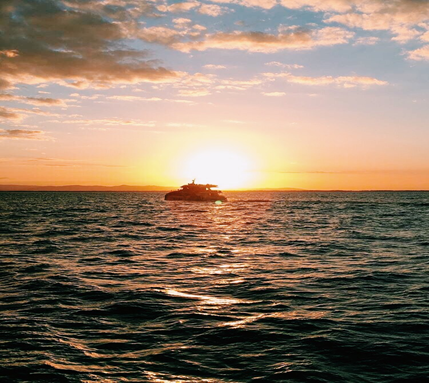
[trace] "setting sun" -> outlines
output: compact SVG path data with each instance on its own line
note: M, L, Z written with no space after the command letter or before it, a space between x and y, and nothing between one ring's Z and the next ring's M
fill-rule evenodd
M220 188L229 189L233 189L246 187L251 178L251 161L244 154L223 148L212 148L199 151L189 156L184 164L183 175L187 179L195 179L199 183L216 183Z

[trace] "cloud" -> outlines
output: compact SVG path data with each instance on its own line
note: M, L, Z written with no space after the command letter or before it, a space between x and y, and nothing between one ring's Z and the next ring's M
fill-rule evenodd
M124 44L125 39L133 37L135 23L130 18L131 11L137 9L136 2L132 2L132 8L128 10L124 2L116 2L124 15L119 17L119 11L108 10L108 5L112 6L113 1L102 2L68 1L64 2L47 0L31 1L23 1L3 0L0 9L0 69L0 88L5 89L19 83L34 84L52 81L75 87L106 86L116 83L127 83L172 81L181 75L173 71L160 66L156 61L148 59L148 52L129 49ZM123 23L117 20L126 19L125 12L129 20ZM105 3L103 8L94 4Z
M3 50L1 51L0 52L0 56L5 56L9 58L17 57L18 55L18 51L16 50Z
M262 93L264 96L275 97L280 97L286 95L286 93L284 92L264 92Z
M3 107L0 107L0 118L9 119L19 120L22 119L22 115L17 113L12 109Z
M215 34L207 35L203 41L194 41L183 43L178 43L173 46L177 50L188 52L192 50L203 51L209 49L230 49L245 50L255 52L274 52L288 48L298 48L310 44L311 38L308 32L301 32L288 34L276 35L260 32L240 32L239 31L226 33L221 32Z
M349 0L350 9L346 13L333 15L328 15L324 22L333 23L339 23L347 26L351 28L360 28L366 30L389 30L394 36L392 40L404 43L417 37L423 33L421 24L427 21L429 17L429 2L424 0L395 0L385 1L381 0L373 1L369 1ZM412 28L418 26L419 29Z
M94 94L90 96L81 95L78 93L74 93L70 94L70 97L86 100L97 100L103 97L105 97L101 94Z
M207 69L211 69L215 70L226 69L226 66L220 65L211 64L207 64L207 65L202 66Z
M287 8L295 9L304 8L310 9L314 11L329 11L344 12L352 9L353 2L359 1L357 0L354 1L350 0L280 0L280 4Z
M265 63L265 65L270 66L278 67L288 69L299 69L303 68L303 66L298 64L286 64L274 61L272 62Z
M319 46L328 46L347 43L350 39L354 37L354 33L337 27L328 27L320 29L314 32L314 45Z
M201 97L206 96L211 94L211 92L207 89L182 89L184 90L179 90L179 94L180 96L189 97Z
M296 9L304 8L318 12L334 12L338 13L359 15L360 14L378 16L385 15L396 22L407 23L417 23L425 20L429 14L429 3L425 0L335 0L280 0L280 4L287 8Z
M269 53L287 49L309 49L318 46L323 46L341 44L347 42L350 38L354 36L353 32L347 31L341 28L332 27L328 27L313 31L305 29L297 29L290 31L273 34L262 32L243 32L239 31L229 32L222 32L205 35L203 40L195 41L172 43L171 47L181 51L188 52L192 50L203 51L209 49L234 49L255 52Z
M272 79L277 78L282 78L291 83L293 83L311 86L335 85L347 88L359 86L363 87L376 86L380 86L387 85L388 82L371 77L365 76L340 76L336 77L332 76L322 76L318 77L302 76L295 76L289 73L285 72L286 73L264 73L265 76Z
M7 158L0 158L0 162L7 163L12 163L15 165L22 165L26 166L33 165L38 166L61 167L125 167L127 166L111 164L96 163L85 160L77 159L49 158L51 157L29 157L25 158L19 157L11 157Z
M214 4L203 4L199 7L198 11L200 14L209 15L207 16L217 17L226 13L231 12L232 12L232 10L226 7L222 7Z
M242 0L238 3L240 4L249 7L259 7L265 9L270 9L277 5L277 0Z
M186 100L172 99L156 97L145 97L128 95L106 96L98 94L93 96L81 96L78 94L73 94L70 96L86 100L97 100L101 99L106 100L112 100L128 102L164 102L187 103L193 103ZM123 121L118 119L110 119L102 120L104 119L94 120L94 124L104 123L108 125L127 125L135 123L135 125L144 126L148 126L148 124L137 120L127 120ZM92 120L80 120L76 121L68 120L64 123L82 123L85 125L90 125ZM77 117L83 117L80 115L74 115ZM152 122L148 123L151 124Z
M43 140L47 138L44 136L44 132L39 130L33 130L13 129L0 129L0 140L3 139L17 139L38 140Z
M240 5L246 7L257 8L270 9L277 5L278 4L277 0L214 0L212 1L216 3L231 4L235 4Z
M425 42L429 42L429 31L425 32L420 38L421 40Z
M219 80L219 84L214 87L217 90L234 90L243 91L258 85L262 84L264 82L260 79L242 80L225 79Z
M23 159L22 162L46 166L55 167L126 167L122 165L107 164L88 162L86 160L72 159L51 158L45 157L37 157L35 158L31 158Z
M52 120L47 122L69 124L85 126L99 125L111 127L123 126L148 127L155 127L155 121L146 121L131 119L109 118L111 119L80 119L58 120Z
M11 82L8 81L4 79L0 78L0 90L11 88L12 86Z
M378 43L380 39L377 37L360 37L362 38L357 38L354 44L352 44L356 46L359 45L374 45Z
M429 60L429 45L426 45L418 49L408 52L408 56L410 59L419 61L424 60Z
M325 22L330 23L334 22L338 23L343 24L351 28L360 28L366 30L387 30L391 28L393 20L392 15L386 14L371 14L353 13L344 14L336 15L330 17L325 20Z
M66 104L63 100L50 98L45 98L29 97L19 96L8 94L0 94L0 100L9 101L16 101L27 104L36 105L62 106L65 106Z
M107 0L99 1L77 0L63 0L64 5L77 10L85 12L94 12L114 20L117 21L127 21L134 20L142 16L149 17L159 17L153 2L145 0Z
M182 37L186 35L186 31L178 31L178 30L162 26L153 26L155 27L144 28L139 31L138 36L141 40L152 43L158 43L158 44L170 46L180 41Z
M106 98L109 99L124 101L132 101L130 102L137 101L162 101L162 99L157 97L153 97L147 98L136 96L129 96L123 95L125 96L110 96Z
M186 12L190 10L199 6L199 2L195 1L189 1L185 2L179 2L168 6L166 5L162 5L157 7L159 11L164 12L181 13Z
M423 33L424 24L429 18L429 1L423 0L317 0L280 0L280 4L286 8L297 9L303 9L312 11L325 13L325 22L330 23L337 23L345 25L350 28L358 28L366 30L388 30L394 35L393 40L402 44L419 36Z
M294 76L291 75L287 77L289 82L307 85L326 85L333 84L345 87L353 87L358 85L360 86L385 85L389 84L385 81L379 80L371 77L359 76L341 76L337 77L329 76L316 77Z
M413 28L409 28L405 26L392 26L391 31L396 35L391 40L396 41L402 44L403 44L421 35L421 32Z
M20 113L20 118L24 117L27 114L34 114L44 116L59 116L59 114L54 113L47 111L42 110L39 108L26 109L22 108L10 108L9 110L11 111Z
M175 18L177 19L173 19L172 21L177 27L182 28L186 28L192 21L191 19L185 18Z

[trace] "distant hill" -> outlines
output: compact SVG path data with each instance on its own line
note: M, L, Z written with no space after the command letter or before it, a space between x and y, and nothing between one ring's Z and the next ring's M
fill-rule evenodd
M143 192L162 191L167 191L176 190L178 187L169 187L153 185L140 186L136 185L103 186L97 185L74 185L52 186L26 185L0 185L0 191L78 191L83 192L81 191L123 192L128 192L139 191ZM290 188L258 188L254 189L250 189L232 190L224 189L224 191L232 192L239 191L265 192L274 191L305 191L304 189Z
M142 186L124 185L116 186L82 185L47 186L26 185L0 185L0 191L110 191L115 192L120 191L124 192L131 191L168 191L178 189L174 187L167 187L152 185Z
M62 191L89 192L139 192L163 192L177 190L178 187L150 185L143 186L133 185L106 186L94 185L75 185L53 186L23 185L0 185L0 191ZM381 190L377 189L373 190L343 190L339 189L325 190L301 189L297 188L288 188L266 188L244 189L232 190L234 189L223 189L224 191L229 192L289 192L351 192L374 191L381 192L386 191L390 192L411 191L429 191L427 190Z
M308 191L304 189L294 188L257 188L255 189L247 189L244 191L253 191L257 192L258 191L265 192L269 192L274 191L272 192L281 191Z

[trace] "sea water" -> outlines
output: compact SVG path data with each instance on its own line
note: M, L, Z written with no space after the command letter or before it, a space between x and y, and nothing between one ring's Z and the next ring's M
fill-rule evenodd
M429 381L429 192L308 192L226 193L229 201L221 204L196 202L164 201L162 193L2 192L0 199L0 382L420 382Z

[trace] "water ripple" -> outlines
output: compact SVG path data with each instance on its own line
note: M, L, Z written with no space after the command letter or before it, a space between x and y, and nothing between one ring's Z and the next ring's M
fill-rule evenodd
M428 271L429 193L299 193L229 193L229 202L221 204L164 201L161 193L25 193L3 192L0 201L0 281L1 285L0 318L0 380L7 382L287 382L424 382L428 378L429 290Z

